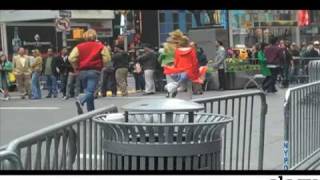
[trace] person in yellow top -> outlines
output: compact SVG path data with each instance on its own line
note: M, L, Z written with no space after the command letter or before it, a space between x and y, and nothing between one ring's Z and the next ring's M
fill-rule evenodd
M13 72L16 77L17 86L19 91L21 94L21 98L24 99L27 94L30 99L31 97L30 83L31 75L32 72L31 67L30 58L26 55L25 50L22 46L18 50L18 55L14 56L13 59Z
M75 71L79 71L79 77L83 87L85 87L85 95L77 99L76 103L78 114L83 114L82 106L86 103L87 107L87 111L91 111L95 109L94 102L94 96L95 90L99 80L101 70L111 59L110 53L107 47L97 40L97 35L95 30L90 29L83 34L85 41L74 47L69 56L69 61L73 67Z
M34 58L34 60L31 64L32 74L32 86L31 84L32 95L31 99L41 99L40 81L40 75L42 70L42 66L43 62L40 51L38 49L34 49L33 51L32 49L32 54Z

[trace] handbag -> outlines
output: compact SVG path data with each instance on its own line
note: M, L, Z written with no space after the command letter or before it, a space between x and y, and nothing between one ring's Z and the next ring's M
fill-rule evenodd
M8 79L10 83L14 83L16 80L16 79L15 75L11 72L9 72L8 75Z

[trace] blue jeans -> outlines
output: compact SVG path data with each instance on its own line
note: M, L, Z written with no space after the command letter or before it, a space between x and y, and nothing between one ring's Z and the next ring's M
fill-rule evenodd
M40 73L38 72L33 72L32 75L32 89L31 87L32 93L32 99L41 99L41 94L40 85L40 81L39 83L40 79L39 79L40 77Z
M178 73L170 75L172 79L178 83L180 85L182 83L186 82L188 79L187 73L183 72L182 73Z
M57 77L53 75L46 75L47 79L47 84L48 92L49 90L48 96L52 96L52 94L55 96L59 95L58 94L57 81Z
M79 72L79 78L83 87L84 87L85 95L81 97L80 98L80 103L83 105L85 102L87 105L87 110L88 112L93 110L95 109L94 102L94 96L95 90L97 86L100 76L100 72L96 70L84 70Z

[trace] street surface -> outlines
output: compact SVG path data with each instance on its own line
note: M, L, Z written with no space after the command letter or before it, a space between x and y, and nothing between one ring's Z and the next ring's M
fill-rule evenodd
M17 93L12 93L13 99L6 101L0 101L0 147L8 143L12 140L21 136L62 121L72 117L76 116L75 100L72 98L68 100L63 100L61 97L57 98L49 98L51 99L44 98L40 100L22 100L18 98ZM266 119L265 149L264 164L264 169L275 169L282 170L283 148L282 149L283 138L283 109L285 90L280 88L277 94L268 94L267 97L268 111ZM142 93L132 93L127 97L104 97L106 98L99 97L95 102L96 108L107 106L113 104L120 108L119 109L121 112L121 106L131 102L147 99L164 98L166 94L162 93L158 93L154 95L146 96L142 96ZM197 95L193 96L193 99L199 98L216 96L254 91L256 89L249 89L247 90L210 91L204 93L203 95ZM47 95L47 91L43 91L43 95ZM129 86L134 87L130 83Z

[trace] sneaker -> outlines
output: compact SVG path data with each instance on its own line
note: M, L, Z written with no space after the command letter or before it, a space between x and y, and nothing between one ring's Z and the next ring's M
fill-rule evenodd
M78 115L84 114L83 113L83 108L81 107L83 107L79 99L76 99L78 100L74 103L76 103L77 111Z
M68 100L70 98L68 96L64 96L63 98L64 100Z

